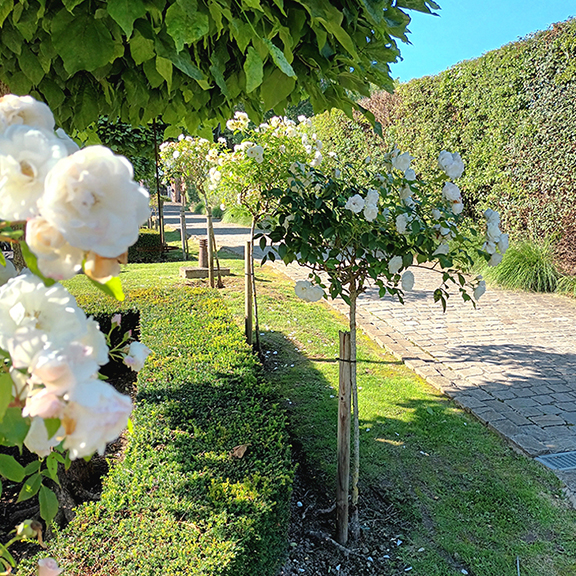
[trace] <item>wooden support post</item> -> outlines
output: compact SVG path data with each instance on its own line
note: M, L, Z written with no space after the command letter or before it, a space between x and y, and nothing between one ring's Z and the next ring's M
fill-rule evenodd
M245 254L244 252L245 260L245 333L247 342L249 345L253 345L253 330L252 326L253 312L252 274L252 241L247 241L245 245Z
M208 208L207 215L207 228L208 250L208 276L210 287L213 288L215 287L214 276L214 263L213 252L212 233L213 235L212 218L211 210L212 209Z
M350 476L350 434L351 412L351 357L350 332L339 332L340 337L339 364L339 397L338 430L337 448L338 454L336 509L336 541L344 546L348 539L348 516L349 504L348 499Z

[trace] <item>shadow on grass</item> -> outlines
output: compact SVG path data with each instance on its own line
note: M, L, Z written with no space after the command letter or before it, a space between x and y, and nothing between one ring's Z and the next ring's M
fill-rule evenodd
M576 568L576 543L569 533L576 528L576 514L561 497L560 486L553 474L527 458L513 452L500 437L460 410L447 398L415 381L385 376L386 367L398 362L358 361L358 383L360 388L361 521L365 530L374 530L378 512L392 504L399 513L410 546L401 549L409 562L428 575L448 575L465 568L469 573L497 576L510 572L518 557L530 575L569 574ZM266 359L265 366L269 379L280 397L284 398L293 436L292 440L302 454L310 476L318 479L314 489L326 492L330 502L335 499L338 363L335 358L305 358L282 332L267 333L262 338ZM422 546L423 552L414 554Z

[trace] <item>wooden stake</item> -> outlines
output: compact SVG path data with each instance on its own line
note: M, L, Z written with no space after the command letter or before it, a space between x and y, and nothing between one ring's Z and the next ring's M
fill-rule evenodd
M252 242L247 241L245 247L245 328L245 332L247 343L252 346L253 340L252 320L253 314L253 305L252 282Z
M336 506L336 540L342 545L346 545L348 538L348 513L349 505L348 500L350 476L350 433L351 411L351 359L350 332L339 332L340 340L339 385L338 439L337 440L338 460Z
M210 287L213 288L215 287L214 276L214 268L213 249L213 245L211 237L213 228L212 225L212 217L211 210L212 209L208 208L207 215L207 227L208 249L208 275Z

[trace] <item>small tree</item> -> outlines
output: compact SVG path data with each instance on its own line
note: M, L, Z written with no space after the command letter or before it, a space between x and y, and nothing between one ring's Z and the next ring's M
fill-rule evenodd
M214 165L210 172L211 188L217 190L226 205L240 204L251 214L250 244L253 244L256 227L259 223L266 228L271 227L278 200L271 190L283 188L296 167L304 162L318 166L322 160L322 143L314 135L308 136L309 120L301 115L299 124L286 118L272 117L269 122L250 128L247 115L238 111L234 118L227 122L227 127L236 134L241 133L244 137L241 143L213 158ZM259 350L258 312L255 281L252 273L252 290L254 298L254 305L256 329L256 342ZM261 240L261 249L265 248L265 239ZM253 271L253 256L249 268Z
M360 175L348 167L336 168L332 174L299 167L288 190L275 189L270 192L271 200L277 203L278 224L269 234L270 240L277 245L277 253L287 265L295 261L311 270L310 281L296 282L296 294L306 300L315 301L328 296L332 298L342 297L349 306L350 344L350 375L354 415L354 459L352 475L353 534L358 534L357 512L359 465L359 413L356 379L356 310L358 297L372 284L378 286L381 297L388 294L402 302L405 293L413 288L414 276L409 268L427 265L438 271L441 282L434 292L434 299L446 307L449 285L455 285L465 302L480 298L486 286L481 276L469 281L462 272L472 264L474 256L484 257L496 265L507 247L507 235L502 235L498 227L499 217L494 211L487 211L488 238L481 250L478 246L478 233L473 226L469 227L471 238L466 237L458 230L462 220L462 200L458 186L441 177L429 183L417 179L410 165L411 157L394 150L388 154L388 170L384 174L372 172L368 163ZM459 178L464 167L459 155L441 152L439 163L450 178ZM346 541L347 529L339 530L340 539ZM276 255L272 252L267 257L273 261Z

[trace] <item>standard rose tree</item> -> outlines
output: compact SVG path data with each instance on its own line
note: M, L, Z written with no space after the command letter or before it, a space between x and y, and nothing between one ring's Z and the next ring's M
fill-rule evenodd
M54 280L67 279L82 271L102 290L119 298L123 297L117 277L129 246L137 240L140 226L149 216L148 193L133 181L132 167L126 159L101 146L94 146L81 150L61 131L55 132L52 114L46 105L31 98L8 95L0 100L0 240L20 244L28 266L19 276L13 264L0 257L0 353L4 358L0 375L0 436L6 446L25 446L42 459L36 466L24 468L11 456L3 455L0 464L0 476L34 488L27 498L39 493L41 515L49 524L57 512L58 504L55 493L42 483L45 476L58 483L57 464L104 453L107 444L117 438L126 426L132 409L132 400L99 378L99 370L111 357L122 361L135 371L141 369L150 350L125 333L115 347L110 347L110 334L121 326L121 315L115 315L109 335L102 334L95 320L87 317L70 293ZM53 560L47 558L39 564L39 574L54 575L61 571ZM5 546L0 545L0 563L8 570L16 564ZM29 531L22 530L15 539L31 538ZM24 235L14 224L26 223ZM33 535L42 535L40 526Z
M358 499L359 441L358 404L356 382L356 307L358 297L371 285L378 287L380 296L388 295L402 302L406 292L413 289L415 278L411 268L422 266L438 271L439 283L434 292L434 299L441 302L445 310L450 286L454 286L464 300L478 299L485 290L485 282L479 277L469 280L461 271L469 268L475 256L486 258L492 264L497 263L496 250L505 251L508 237L499 231L497 214L492 211L487 212L488 229L484 246L480 249L475 226L469 227L471 238L464 236L460 229L463 207L461 194L457 185L443 178L428 183L418 179L411 165L412 157L395 149L387 157L388 171L378 174L367 161L361 173L353 172L349 166L336 168L328 173L303 164L295 165L287 187L270 191L275 206L278 225L267 234L276 247L276 253L288 264L295 261L311 270L310 281L298 281L295 290L297 295L308 301L317 301L323 296L341 297L350 305L351 380L354 411L355 457L352 479L352 503L355 513ZM458 178L465 168L459 155L442 151L438 162L449 178ZM347 529L338 532L342 541L347 538ZM266 258L275 259L273 251Z

